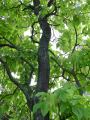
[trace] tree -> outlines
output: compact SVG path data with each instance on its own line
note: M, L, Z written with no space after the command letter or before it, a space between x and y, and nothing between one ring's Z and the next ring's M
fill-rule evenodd
M1 90L0 99L0 119L3 120L65 120L67 119L72 120L90 120L90 86L90 43L90 25L89 21L90 13L90 4L89 0L61 0L63 1L57 0L14 0L1 0L0 3L0 65L0 86ZM27 36L24 35L27 30L29 31ZM33 80L36 85L32 84Z

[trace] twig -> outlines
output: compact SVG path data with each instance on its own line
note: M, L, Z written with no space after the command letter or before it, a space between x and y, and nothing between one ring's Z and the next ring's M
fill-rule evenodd
M77 45L78 35L75 25L74 24L75 36L75 42L74 46L72 50L72 54L74 52Z
M0 44L0 48L7 47L13 48L16 49L16 47L10 44Z
M9 96L11 96L15 94L18 88L17 86L14 91L12 92L14 93L6 94L5 96L1 97L0 102L5 98Z
M77 86L78 86L80 95L84 94L83 93L83 91L81 89L81 85L78 79L74 70L72 69L70 70L64 67L62 67L64 66L59 63L61 62L57 62L59 61L55 58L57 58L53 52L51 50L50 53L55 57L51 57L52 60L64 71L72 75L75 81Z
M10 69L5 61L0 58L0 61L3 65L6 71L8 76L9 76L9 79L17 86L22 90L23 90L23 86L19 83L17 79L13 78L12 74L11 73Z
M35 40L34 40L33 36L34 38L34 25L39 22L37 21L33 23L31 27L32 27L31 34L31 36L30 37L33 43L38 43L39 45L39 42Z

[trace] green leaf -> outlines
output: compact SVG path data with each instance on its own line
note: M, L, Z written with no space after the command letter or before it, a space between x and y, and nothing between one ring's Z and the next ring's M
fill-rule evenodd
M74 15L73 18L73 24L77 26L81 23L80 22L79 15Z
M35 104L33 108L33 111L34 113L38 111L36 110L41 110L42 115L45 116L49 111L49 107L47 102L41 102L36 104Z
M46 115L49 111L49 109L48 102L42 102L41 111L42 115L45 116L46 116Z
M38 103L33 106L33 111L34 113L38 111L37 110L41 108L42 103Z
M77 116L78 120L82 120L83 116L83 109L78 107L79 106L75 107L72 108L72 112Z

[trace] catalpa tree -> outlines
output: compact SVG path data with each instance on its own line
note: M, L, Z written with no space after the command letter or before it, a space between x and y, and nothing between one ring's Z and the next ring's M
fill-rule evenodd
M0 119L3 120L90 120L90 1L88 0L0 0Z

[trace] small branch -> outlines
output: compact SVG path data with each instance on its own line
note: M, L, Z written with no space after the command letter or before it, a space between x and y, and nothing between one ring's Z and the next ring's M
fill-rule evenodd
M17 51L20 51L21 49L9 41L8 39L6 39L5 37L0 38L3 39L10 43L9 44L0 44L1 49L2 47L10 47L10 48L13 48L16 49ZM27 83L30 83L31 82L31 79L32 77L31 77L33 73L34 69L33 65L29 62L24 57L21 57L22 60L27 63L31 67L30 77ZM12 78L11 78L12 76L10 75L10 71L8 72L9 77L11 80ZM4 61L3 61L4 62ZM6 63L5 63L6 64ZM13 79L14 79L14 78Z
M34 71L34 66L25 59L26 58L21 57L21 59L27 63L31 68L31 70L28 81L25 83L29 85L31 83L31 79Z
M21 48L20 48L12 43L13 42L9 42L11 41L7 39L8 38L2 37L0 39L2 39L6 40L9 44L0 44L1 49L3 47L8 47L16 49L18 51L20 51L20 49L23 53L23 49L22 51ZM28 65L29 63L29 66L33 69L34 69L33 65L24 58L22 56L21 59L27 63Z
M52 78L56 79L60 79L58 78L63 77L63 79L67 80L65 81L70 81L70 78L67 78L64 76L65 72L64 75L62 71L62 75L57 76L53 76L49 78L52 79Z
M62 72L62 76L65 80L70 81L70 78L66 78L64 75L65 73L64 69Z
M47 7L48 6L49 7L54 4L55 0L49 0Z
M10 80L18 87L22 90L23 90L23 86L19 83L17 79L13 78L13 75L12 77L10 69L7 64L7 63L0 58L0 61L3 65L5 69Z
M60 109L60 104L58 103L57 107L58 105L58 112L59 120L61 120Z
M78 35L75 25L74 24L75 36L75 44L72 50L72 54L74 52L77 45Z
M30 73L29 79L27 83L30 84L31 82L32 76L34 71L33 67Z
M33 23L31 27L32 27L31 36L30 37L33 43L38 43L39 45L39 42L34 40L33 36L34 38L34 25L39 22L37 21Z
M31 10L34 11L34 6L29 4L30 5L25 6L25 9L24 7L23 11L27 10Z
M6 62L4 61L0 58L0 61L3 65L6 71L8 76L12 83L13 82L19 89L20 87L20 89L24 94L26 98L28 103L29 103L31 99L30 96L30 92L29 94L28 89L27 87L26 89L24 85L19 83L17 79L13 78L13 75L12 77L11 72Z
M4 40L8 42L10 44L1 44L0 43L1 47L5 47L5 46L9 47L14 48L17 50L20 49L9 40L3 36L1 37L0 38L2 40Z
M73 74L72 74L75 80L76 84L78 87L80 95L83 95L83 90L81 90L82 87L74 71L73 70Z
M0 48L6 47L15 48L16 50L15 46L14 46L10 44L0 44Z
M81 89L82 87L73 69L70 70L65 68L66 67L62 67L64 66L59 63L61 62L58 62L56 58L57 58L53 52L49 50L50 52L54 57L51 57L52 59L63 71L68 73L72 75L73 76L77 86L78 86L80 95L84 94L83 93L83 91Z
M22 56L21 59L25 62L33 69L34 69L34 66L24 58Z
M18 88L17 86L14 91L12 92L14 93L6 94L5 96L1 97L0 101L1 103L3 99L9 96L13 96L16 92Z
M20 3L19 5L15 6L12 7L7 9L8 10L19 8L21 5Z
M62 66L64 65L62 65L53 57L50 58L63 70L66 71L66 72L71 74L72 72L72 70L67 69Z

